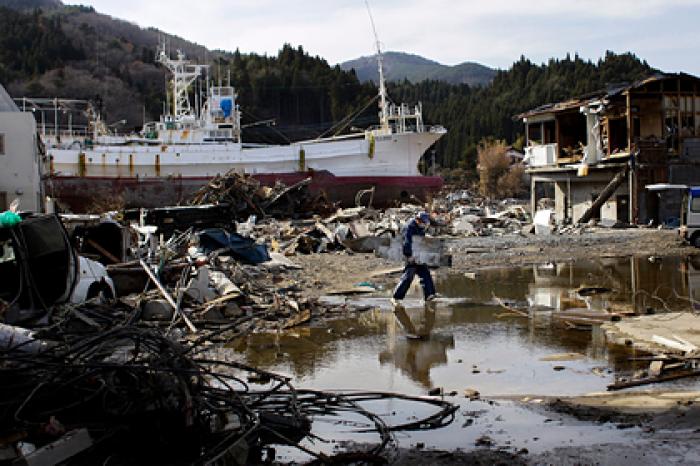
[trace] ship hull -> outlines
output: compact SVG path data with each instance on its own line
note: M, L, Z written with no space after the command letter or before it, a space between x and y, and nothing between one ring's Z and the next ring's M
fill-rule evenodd
M274 146L251 148L236 144L116 145L71 149L50 148L48 152L50 163L45 192L77 213L113 207L153 207L182 204L197 190L214 177L232 171L248 174L271 186L278 180L290 185L312 175L311 192L325 192L329 200L353 207L358 190L375 188L373 201L376 206L392 205L411 200L411 195L423 200L442 186L441 177L423 177L416 167L421 157L443 134L436 132L407 133L345 138L294 143L287 146Z
M175 177L153 178L125 177L92 177L50 176L45 181L46 193L74 212L98 211L113 208L145 207L144 208L184 204L199 189L210 181L212 177ZM251 175L265 185L273 185L278 181L290 185L309 177L313 178L308 189L313 193L324 193L329 200L346 207L354 206L357 193L361 190L374 188L373 205L379 207L396 205L402 202L425 202L442 187L443 181L441 177L420 176L336 176L326 171L275 173L256 174ZM367 204L368 196L363 198L363 204Z

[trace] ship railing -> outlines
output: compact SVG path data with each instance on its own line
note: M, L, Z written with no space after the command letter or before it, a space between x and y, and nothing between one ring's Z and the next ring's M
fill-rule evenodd
M44 144L50 147L58 147L78 141L82 141L90 137L91 133L87 127L77 128L74 127L70 129L60 129L57 131L54 129L43 129L39 128L39 133Z
M392 127L392 132L402 133L407 132L424 132L424 127L422 117L422 106L420 103L414 107L410 107L409 105L403 103L397 106L398 105L391 104L387 110L386 120Z

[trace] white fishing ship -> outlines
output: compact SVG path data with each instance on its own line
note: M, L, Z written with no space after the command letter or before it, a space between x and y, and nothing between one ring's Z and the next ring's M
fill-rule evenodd
M379 125L354 134L300 141L285 145L246 144L241 139L241 114L234 86L206 83L206 97L190 103L188 88L202 76L207 66L192 64L179 50L176 58L171 58L163 46L159 48L157 59L172 75L172 111L155 122L145 124L140 134L128 136L108 135L99 121L92 121L89 134L80 137L72 132L47 134L45 141L49 163L46 192L76 211L84 210L95 198L120 199L125 205L147 207L178 204L214 176L233 171L252 175L267 185L278 180L290 184L312 176L311 191L324 190L331 200L350 204L359 190L374 188L375 203L408 200L413 194L422 199L442 186L441 177L421 175L418 167L419 161L429 148L447 132L442 126L424 126L421 106L395 105L389 102L385 84L381 56L378 52L380 80L378 97L379 109Z

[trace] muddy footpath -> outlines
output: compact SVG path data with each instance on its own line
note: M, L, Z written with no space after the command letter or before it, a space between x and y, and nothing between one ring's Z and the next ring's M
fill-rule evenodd
M448 249L453 258L452 266L433 270L438 277L458 273L467 273L490 268L515 267L552 262L568 262L592 258L690 256L698 254L698 250L684 242L679 238L676 230L651 228L609 229L599 228L576 234L550 235L509 235L454 238L449 240ZM303 268L294 278L309 295L317 296L342 289L356 283L379 280L389 284L394 283L400 264L370 253L354 253L350 251L342 251L335 254L311 255L299 255L294 257L294 262Z

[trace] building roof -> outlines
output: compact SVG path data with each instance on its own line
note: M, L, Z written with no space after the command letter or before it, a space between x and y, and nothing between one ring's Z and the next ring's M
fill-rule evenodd
M600 99L601 94L593 97L590 96L586 98L576 98L561 102L545 104L515 116L514 119L519 120L532 116L559 112L572 109L576 109L592 100Z
M0 85L0 112L20 112L19 108L16 105L13 100L6 91L2 85Z
M514 119L519 120L537 115L559 112L576 108L596 100L605 99L623 94L628 91L642 87L648 84L669 79L675 79L679 78L693 80L700 82L700 78L686 73L660 73L655 73L633 83L618 83L609 85L606 90L602 90L557 103L551 103L543 105L527 111L515 116Z

